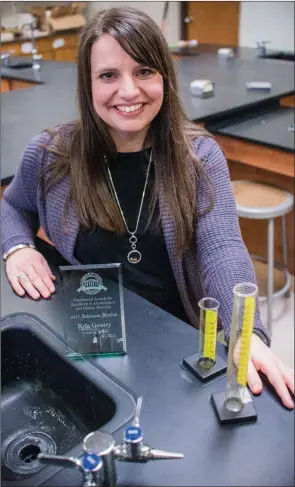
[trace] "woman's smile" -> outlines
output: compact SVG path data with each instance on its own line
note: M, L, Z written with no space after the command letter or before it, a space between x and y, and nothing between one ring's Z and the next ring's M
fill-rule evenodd
M115 105L115 109L121 117L122 116L136 116L143 113L144 105L146 104L140 103L136 104L130 105Z

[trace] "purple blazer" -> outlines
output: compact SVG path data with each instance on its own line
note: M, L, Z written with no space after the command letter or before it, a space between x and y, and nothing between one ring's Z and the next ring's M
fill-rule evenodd
M232 191L228 167L222 151L214 139L203 136L194 141L195 150L203 165L204 171L210 180L215 192L215 205L211 211L198 219L195 234L196 250L187 252L182 259L175 257L175 228L169 216L162 189L159 195L159 202L162 212L162 227L168 253L180 295L191 325L198 327L198 300L208 295L215 298L220 302L219 315L221 319L226 342L229 338L233 301L233 287L240 282L256 282L253 266L250 257L242 239L234 197ZM70 205L67 233L64 231L62 222L65 202L69 189L69 180L65 178L51 188L45 197L43 190L43 181L38 179L40 169L54 160L57 156L41 146L50 143L52 136L46 132L41 132L30 141L24 152L13 180L4 193L2 204L2 253L6 252L12 247L21 243L33 243L40 224L61 255L71 264L80 264L73 256L79 225L73 204ZM197 192L197 205L199 212L208 207L209 201L205 186L201 178L198 183ZM254 331L269 345L271 338L261 322L258 302L255 314Z

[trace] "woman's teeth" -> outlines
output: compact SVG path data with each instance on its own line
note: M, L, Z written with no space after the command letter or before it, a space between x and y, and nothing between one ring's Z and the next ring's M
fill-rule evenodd
M116 107L119 111L126 112L133 112L140 109L143 105L143 103L139 104L138 104L131 106L116 106Z

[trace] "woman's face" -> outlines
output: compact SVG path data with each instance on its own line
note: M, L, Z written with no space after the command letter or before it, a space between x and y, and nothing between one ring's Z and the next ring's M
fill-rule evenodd
M132 138L142 135L143 139L151 123L160 110L163 100L163 80L161 75L150 67L136 63L120 46L116 40L109 34L105 34L93 44L91 54L92 99L95 110L98 115L109 127L109 131L115 142L117 138Z

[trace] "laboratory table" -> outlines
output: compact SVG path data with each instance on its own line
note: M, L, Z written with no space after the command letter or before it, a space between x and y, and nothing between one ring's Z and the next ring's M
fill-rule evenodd
M252 109L266 105L294 93L294 66L291 62L257 58L255 49L247 48L239 48L236 58L228 60L220 58L217 54L217 48L204 49L198 45L199 53L196 57L174 59L178 82L180 97L187 117L194 122L209 122L216 121L225 115L232 115L248 107ZM32 88L3 93L1 99L1 179L2 185L7 184L13 176L22 153L30 138L44 129L75 119L78 115L76 104L76 64L68 62L41 61L41 67L40 72L29 69L18 70L1 67L1 76L5 79L16 79L36 83ZM205 100L192 96L189 85L192 80L201 78L210 79L215 82L215 95ZM259 81L269 81L273 84L270 92L248 92L245 87L245 82L254 80ZM24 62L26 58L18 58Z
M204 385L194 381L179 366L183 358L196 352L198 340L198 331L135 294L125 289L124 294L128 353L126 356L92 359L101 367L136 396L144 395L141 421L145 442L157 448L184 453L184 459L152 462L145 464L128 464L117 462L118 486L260 486L294 486L294 413L283 407L269 385L265 385L261 395L253 398L258 415L258 422L244 425L219 426L209 400L211 393L225 390L226 375ZM56 294L49 300L34 301L27 297L22 298L15 295L11 289L2 266L1 311L2 316L20 312L32 314L40 318L58 334L62 333L60 318L63 302L58 278ZM81 485L82 476L76 470L64 469L41 485L48 487ZM58 266L64 262L55 248L39 240L37 245L58 277ZM226 348L218 343L218 353L226 359ZM116 442L121 441L122 429L114 434Z

